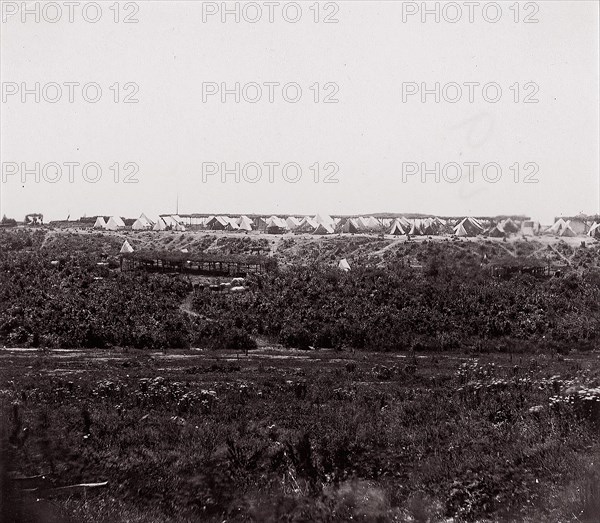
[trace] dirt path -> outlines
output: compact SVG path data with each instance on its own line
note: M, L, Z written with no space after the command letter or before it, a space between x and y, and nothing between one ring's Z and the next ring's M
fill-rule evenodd
M197 313L193 310L193 302L194 294L192 291L185 299L181 304L179 308L181 312L190 316L201 318L207 321L215 321L208 318L202 316Z

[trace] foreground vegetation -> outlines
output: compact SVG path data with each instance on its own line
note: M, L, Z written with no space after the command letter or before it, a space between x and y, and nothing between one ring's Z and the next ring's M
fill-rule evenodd
M553 250L554 256L569 256L574 265L564 275L540 281L523 275L507 281L491 279L486 264L506 254L499 244L393 244L377 239L330 240L318 247L285 239L275 254L280 268L265 275L247 278L245 294L223 294L193 289L192 281L172 274L120 273L116 257L123 238L100 234L55 234L0 230L0 344L10 348L0 350L0 521L146 522L183 521L398 521L402 522L497 521L597 522L600 511L600 286L597 249ZM199 239L203 248L242 253L253 247L252 240ZM348 274L331 267L341 255L348 256L353 268ZM540 246L517 244L517 256L524 260ZM170 235L180 247L186 238Z
M599 511L600 394L591 387L600 385L597 356L572 358L488 356L478 359L457 355L417 358L370 354L356 359L333 352L283 354L260 350L247 358L229 358L226 353L163 355L159 353L74 353L70 355L1 353L0 392L5 443L4 456L13 479L11 486L12 507L72 515L74 521L349 521L464 521L594 521ZM59 489L72 484L106 482L106 487ZM16 490L38 488L32 495ZM49 501L36 505L31 496Z

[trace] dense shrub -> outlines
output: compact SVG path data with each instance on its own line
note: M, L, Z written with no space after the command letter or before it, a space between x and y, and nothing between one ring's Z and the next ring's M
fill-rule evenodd
M346 273L320 266L285 268L265 275L256 282L255 291L236 297L217 294L201 294L195 300L196 310L203 315L273 337L286 346L304 348L309 346L332 347L350 346L372 350L406 350L417 345L426 350L454 350L477 341L488 347L502 345L491 341L514 340L571 346L597 344L600 339L600 288L592 276L572 274L565 278L538 280L528 275L519 276L507 281L492 279L482 268L471 266L467 277L454 265L433 261L424 272L409 267L381 268L357 267Z

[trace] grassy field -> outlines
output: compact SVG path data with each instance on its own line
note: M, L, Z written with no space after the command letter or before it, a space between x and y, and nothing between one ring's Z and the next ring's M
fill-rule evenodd
M539 354L530 356L445 354L441 355L353 353L330 351L294 351L262 347L248 356L221 351L146 352L138 351L0 351L0 387L3 439L3 508L25 516L17 521L145 522L176 521L597 521L600 513L599 394L600 368L598 354L555 356ZM71 485L105 482L106 486L80 487ZM0 520L13 521L6 511Z
M374 236L328 237L177 233L108 233L20 228L0 231L0 522L221 522L225 521L504 522L600 522L600 243L592 240L542 238L526 241L421 239L411 242ZM246 280L246 292L233 294L194 290L190 276L120 272L117 253L125 237L137 248L242 254L267 245L278 267ZM523 274L506 281L490 277L488 265L508 258L511 263L538 261L561 267L561 275L543 279ZM353 268L346 274L335 267L344 256ZM206 284L225 280L202 276Z

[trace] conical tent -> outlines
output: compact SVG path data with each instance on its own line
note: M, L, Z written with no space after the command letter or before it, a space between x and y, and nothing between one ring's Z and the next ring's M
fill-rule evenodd
M240 228L235 219L231 218L229 218L224 230L229 231L238 231L241 229Z
M293 217L289 217L285 219L287 227L290 230L294 230L300 225L300 221L297 218Z
M236 221L237 224L240 225L243 223L246 223L250 225L251 227L253 223L254 223L252 219L245 215L241 215Z
M97 228L97 229L101 228L102 229L106 228L106 223L103 217L99 216L98 216L94 224L93 228Z
M317 225L321 224L324 225L334 226L335 222L334 221L330 216L325 214L321 215L322 214L318 214L314 217L314 221L318 224Z
M341 222L339 227L341 231L341 232L354 234L359 232L360 228L358 224L356 219L348 218L345 222Z
M152 227L153 223L143 212L138 219L140 222L148 227Z
M318 235L323 235L332 234L334 233L334 229L331 225L319 224L315 230L314 230L313 234Z
M120 250L120 254L123 254L132 253L134 250L130 244L127 240L125 240Z
M475 236L479 234L483 233L483 228L477 220L473 218L467 217L462 220L459 224L454 227L455 234L460 236L457 232L459 227L467 233L462 235L466 236Z
M455 235L460 237L464 237L469 236L465 228L461 222L455 227L454 232Z
M115 230L119 229L120 227L117 223L117 221L112 217L110 217L106 223L105 228L105 229L114 231Z
M351 268L346 258L339 261L338 268L344 271L349 271Z
M375 230L381 228L381 226L379 222L375 217L371 216L366 219L367 228L371 230Z
M418 235L422 235L422 231L421 227L420 220L416 219L412 221L411 227L409 233L411 236Z
M107 223L107 227L112 228L112 227L117 228L121 228L125 227L125 224L121 218L122 217L116 216L111 216L108 221Z
M560 236L569 237L573 237L577 236L576 232L573 229L570 224L570 222L566 222L566 223L561 232L560 231Z
M167 226L164 220L159 216L154 225L152 229L154 231L163 231L167 229Z
M397 220L401 226L405 229L410 229L411 225L412 225L410 221L405 217L401 217L397 219Z
M598 223L594 222L594 223L588 232L588 235L595 238L600 239L600 223Z
M252 229L252 224L251 219L245 216L242 216L238 223L238 226L240 230L247 231L251 231Z
M391 235L405 235L406 233L399 220L395 220L392 225L389 231L390 236Z
M515 233L519 232L520 228L518 224L514 222L511 218L508 218L502 222L502 226L503 230L507 233Z
M501 224L498 224L490 229L487 233L489 237L494 237L498 238L507 236Z
M565 227L567 225L565 221L561 218L560 218L545 232L548 234L560 235L562 231Z
M271 216L267 221L266 228L267 232L271 234L277 234L284 233L287 229L287 225L286 221L279 217L275 216Z
M315 231L319 224L315 223L313 219L309 217L305 217L302 221L300 225L296 228L295 232L300 232L311 233Z

